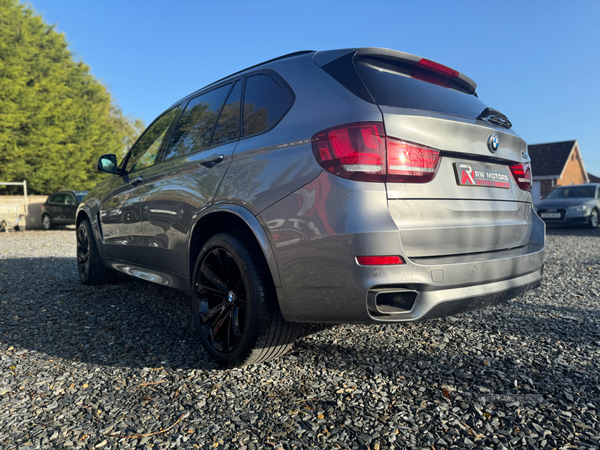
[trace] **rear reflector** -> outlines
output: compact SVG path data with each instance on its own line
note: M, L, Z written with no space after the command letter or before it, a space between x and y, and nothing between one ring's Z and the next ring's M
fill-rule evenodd
M397 265L405 263L403 259L399 256L358 256L356 257L358 264L363 265Z
M318 163L326 170L339 177L360 181L381 182L403 182L422 183L430 181L435 177L440 160L439 151L416 144L386 137L383 128L383 124L378 122L362 122L343 125L325 130L314 135L312 139L313 152Z
M518 185L521 189L526 191L530 191L532 186L532 180L531 167L529 162L526 163L510 166L510 170Z

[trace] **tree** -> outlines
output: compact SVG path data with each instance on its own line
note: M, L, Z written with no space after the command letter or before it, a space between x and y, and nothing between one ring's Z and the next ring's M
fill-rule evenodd
M82 63L74 61L63 34L56 32L53 26L49 26L27 6L18 4L18 0L0 0L0 181L19 181L26 178L30 192L47 194L58 189L90 189L102 176L95 169L96 160L103 153L123 154L125 148L140 132L144 124L124 116L103 85L90 74L89 67Z
M121 137L121 141L122 147L121 152L116 154L121 158L124 157L127 152L136 141L145 128L145 124L141 119L128 116L124 116L120 108L113 106L111 112L111 119L115 129Z

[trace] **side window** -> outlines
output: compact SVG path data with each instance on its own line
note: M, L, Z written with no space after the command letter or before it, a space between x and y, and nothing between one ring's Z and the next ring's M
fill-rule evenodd
M234 86L229 95L226 103L221 112L211 143L211 145L217 145L236 140L240 138L240 106L241 82L237 81Z
M65 196L64 203L67 205L75 205L76 203L75 198L73 195L69 194L65 194Z
M153 165L165 136L169 127L176 117L181 107L177 107L164 114L158 119L144 132L142 136L131 149L128 161L126 167L126 172L133 172L144 168Z
M52 195L49 201L51 203L63 203L64 201L64 194L55 194L53 195Z
M164 156L165 160L183 155L200 150L209 146L213 131L215 127L220 110L231 88L231 83L201 95L190 100L174 130Z
M264 74L259 74L247 77L244 95L244 109L243 113L244 127L244 136L250 136L261 132L269 128L273 123L277 122L286 111L290 103L290 97L287 93L270 75Z

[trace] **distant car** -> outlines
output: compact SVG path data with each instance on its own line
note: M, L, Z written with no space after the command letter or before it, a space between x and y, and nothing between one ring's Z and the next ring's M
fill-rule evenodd
M544 254L544 223L534 212L530 192L532 179L526 143L512 129L508 117L482 103L473 81L455 70L430 60L388 49L369 48L297 53L272 60L224 78L174 103L145 130L119 165L114 153L100 157L97 168L111 175L94 187L77 211L77 263L81 283L92 285L112 281L116 271L181 290L191 295L193 315L202 345L218 363L228 367L265 361L285 354L298 335L300 323L392 323L422 320L489 306L524 293L540 284Z
M536 204L536 211L540 217L548 224L563 225L586 225L592 228L598 227L600 206L600 184L596 183L589 184L564 186L555 188L547 197Z
M87 191L59 191L50 195L47 200L42 206L42 225L45 230L49 230L56 225L75 224L76 212L79 204L87 194Z

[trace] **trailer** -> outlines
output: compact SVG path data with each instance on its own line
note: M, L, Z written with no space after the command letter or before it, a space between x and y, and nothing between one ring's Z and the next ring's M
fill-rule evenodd
M27 183L25 179L21 182L0 182L0 185L17 186L23 186L23 201L15 203L0 203L0 232L3 231L7 233L11 230L16 231L25 231L26 227L26 217L28 214L27 187Z

